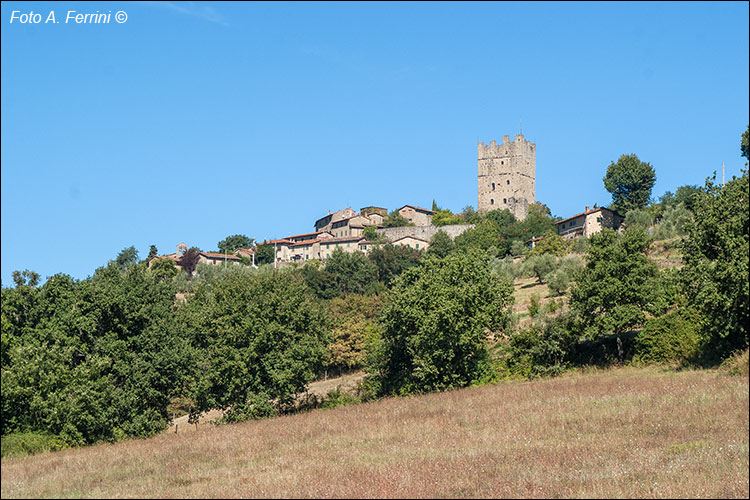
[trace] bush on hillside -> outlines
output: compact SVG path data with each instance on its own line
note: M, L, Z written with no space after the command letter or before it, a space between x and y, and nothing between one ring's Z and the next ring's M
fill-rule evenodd
M700 346L699 319L696 313L687 309L681 309L656 318L649 320L635 338L635 354L634 359L638 361L660 363L673 362L684 363L692 359L697 355Z

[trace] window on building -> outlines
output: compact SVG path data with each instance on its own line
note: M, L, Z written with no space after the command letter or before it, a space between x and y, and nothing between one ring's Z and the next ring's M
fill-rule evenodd
M492 189L494 192L495 188L495 183L492 183Z
M600 223L602 222L602 217L597 217L597 222Z
M510 181L508 180L506 181L509 186L510 182Z
M415 247L417 249L419 249L419 244L417 243Z
M507 204L507 199L503 199L503 203L506 204Z
M565 226L566 226L564 222L562 225L563 230L564 228L565 230Z
M491 199L490 201L491 205L494 205L494 199Z

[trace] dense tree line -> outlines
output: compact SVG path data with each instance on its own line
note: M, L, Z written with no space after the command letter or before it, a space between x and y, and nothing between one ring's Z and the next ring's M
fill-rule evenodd
M362 398L410 394L468 386L507 376L526 377L555 374L570 366L627 360L713 364L748 346L748 172L720 186L711 178L702 187L684 186L649 204L652 167L640 165L648 195L634 185L615 191L618 205L628 206L625 232L606 231L574 242L558 238L550 210L539 202L530 207L528 218L518 222L508 210L478 214L469 207L459 214L433 207L445 224L458 221L476 224L454 240L439 230L426 252L380 242L368 255L335 251L327 261L273 269L273 246L258 245L255 261L262 266L212 266L191 262L198 250L192 248L180 259L181 271L168 258L146 265L156 254L155 246L141 263L134 247L127 248L88 279L77 280L60 273L42 283L34 271L13 272L14 287L2 287L2 417L0 421L2 436L31 436L68 446L154 435L170 422L169 404L178 396L188 401L191 418L216 407L225 410L225 422L265 417L300 409L300 395L311 381L329 372L366 369ZM517 328L518 317L511 312L514 278L525 275L547 285L553 298L543 307L534 296L529 307L530 326ZM658 267L648 256L655 240L676 237L683 264L680 270ZM227 251L253 242L237 234L219 243ZM555 297L567 293L568 309L562 312ZM525 242L537 236L545 236L532 251ZM613 163L607 175L614 180L619 167ZM638 158L620 158L626 166Z

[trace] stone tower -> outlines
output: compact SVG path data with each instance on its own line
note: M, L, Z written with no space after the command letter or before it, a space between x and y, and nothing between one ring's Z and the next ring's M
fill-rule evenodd
M528 214L528 207L535 202L535 144L525 139L523 134L515 135L515 141L511 142L508 135L503 136L502 145L492 140L488 146L479 141L478 146L478 210L480 214L491 210L508 208L518 220L524 220Z

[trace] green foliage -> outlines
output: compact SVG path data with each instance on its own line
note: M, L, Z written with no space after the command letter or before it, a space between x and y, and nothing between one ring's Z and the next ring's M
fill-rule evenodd
M170 279L175 276L179 272L177 267L175 266L174 261L170 258L161 258L155 260L151 265L150 270L153 274L161 279Z
M540 311L540 299L538 294L535 293L530 296L530 300L528 308L528 313L531 318L536 318Z
M546 319L534 324L529 328L521 331L510 337L509 351L510 357L505 360L505 365L511 374L529 378L556 375L565 370L570 364L570 357L578 340L576 335L571 332L571 321L566 315L554 318Z
M740 143L741 156L745 158L746 160L750 160L750 125L741 136L741 145Z
M109 267L97 269L93 277L80 282L65 275L54 275L41 288L32 290L2 289L3 340L2 393L2 433L31 432L56 435L70 445L119 440L128 436L150 436L165 428L169 417L166 409L170 399L180 388L182 378L187 372L191 352L180 332L171 330L170 315L175 293L169 282L159 280L141 264L128 266L124 272L113 262Z
M653 234L655 240L663 240L687 234L687 225L693 218L693 212L687 209L683 203L678 204L670 206L663 210L662 218L656 226Z
M40 275L36 272L27 270L21 271L16 270L12 272L12 278L17 288L27 287L32 288L36 287L39 283Z
M249 248L252 244L254 240L245 235L238 234L236 235L229 236L217 243L218 248L220 253L231 254L241 248Z
M390 286L401 273L410 268L420 265L421 261L421 252L404 245L395 246L388 244L372 249L368 255L368 259L375 265L377 274L377 279L386 286Z
M493 272L497 278L505 280L512 284L515 278L523 274L523 268L521 263L516 263L512 257L507 256L502 259L496 258L497 257L491 259L490 264Z
M471 224L475 224L479 222L481 218L476 210L470 205L466 205L459 216L462 218L464 223Z
M339 292L342 294L358 293L356 294L370 293L376 290L375 286L378 280L378 271L377 267L373 262L360 252L344 252L340 248L336 248L331 254L330 258L326 259L325 270L333 279Z
M749 230L748 173L745 169L741 178L734 178L722 186L715 184L715 179L708 179L696 203L696 218L687 225L688 236L683 240L682 251L685 264L682 270L682 281L689 305L695 308L705 320L701 333L704 342L703 353L706 361L718 361L728 356L734 351L746 348L748 344L748 305L750 301L748 292Z
M197 383L192 387L191 396L196 402L192 415L215 408L226 409L225 421L234 421L271 416L293 408L295 398L322 368L329 339L326 319L321 308L309 296L299 273L244 273L230 267L228 272L212 282L205 282L196 287L195 294L180 311L181 323L202 355L196 362Z
M18 432L2 436L0 443L0 456L6 458L20 457L37 453L61 450L67 447L65 441L58 437L43 433L33 432Z
M694 358L698 354L700 345L700 336L699 331L700 319L694 311L683 308L660 317L649 320L635 338L635 354L634 359L645 362L663 363L668 362L677 362L684 363Z
M382 299L378 296L349 295L345 297L332 300L328 305L333 321L331 344L328 346L329 356L327 365L328 369L349 370L362 368L366 360L366 354L365 347L378 336L377 318L382 308Z
M608 168L605 177L603 178L605 189L612 194L612 208L619 213L626 213L630 210L647 207L656 178L653 167L648 163L640 161L635 154L621 156L616 163L612 162Z
M158 251L156 246L155 245L151 245L149 251L149 253L146 259L146 263L150 262L150 260L151 260L158 255Z
M270 264L274 263L275 253L273 244L261 244L256 246L255 253L255 257L256 265Z
M546 278L556 267L557 260L553 255L547 254L541 255L530 255L524 262L523 270L525 275L536 277L541 285Z
M123 271L130 265L134 264L138 262L138 252L133 245L122 250L118 255L114 261L118 268Z
M572 240L563 238L556 234L551 234L536 242L534 248L529 253L529 255L539 255L548 254L560 257L570 253L573 249L574 244Z
M589 242L588 238L584 237L579 237L574 239L574 243L573 250L575 253L582 254L588 252Z
M396 210L392 211L388 217L384 219L383 223L383 227L393 227L412 226L415 224L411 223Z
M649 211L645 209L631 209L626 213L624 223L627 227L638 226L642 228L647 230L653 224L653 220Z
M662 211L683 204L685 208L692 212L694 212L696 196L698 196L700 191L699 187L694 185L679 186L674 194L669 191L660 197L660 207Z
M340 296L341 290L337 285L335 276L324 268L320 261L316 260L312 260L305 263L299 270L307 286L314 294L318 299L328 300Z
M515 256L521 256L527 253L528 247L526 244L518 240L514 240L511 244L510 251L510 255Z
M448 255L455 247L453 241L445 231L439 229L433 236L430 241L430 244L426 253L429 255L433 255L439 258L442 258Z
M376 244L382 244L387 242L388 240L386 236L376 232L376 226L366 226L363 231L363 236L370 242Z
M375 366L370 368L379 384L378 391L382 394L410 394L466 386L485 375L489 369L489 359L486 342L488 332L506 326L510 318L509 306L512 301L512 286L493 277L485 254L474 252L454 253L443 259L427 258L422 266L403 272L390 294L382 315L382 341L379 345Z
M557 269L548 276L548 287L551 293L556 296L564 295L570 285L570 274L564 269Z
M612 333L618 334L642 325L646 318L645 313L653 311L656 303L663 299L664 290L659 286L659 271L655 264L647 259L645 253L651 241L643 228L634 227L628 229L621 235L608 228L590 238L586 266L575 276L576 282L570 292L570 307L578 315L589 339Z
M458 224L462 224L462 219L455 215L448 209L441 209L434 212L431 218L431 224L436 226L453 225Z

